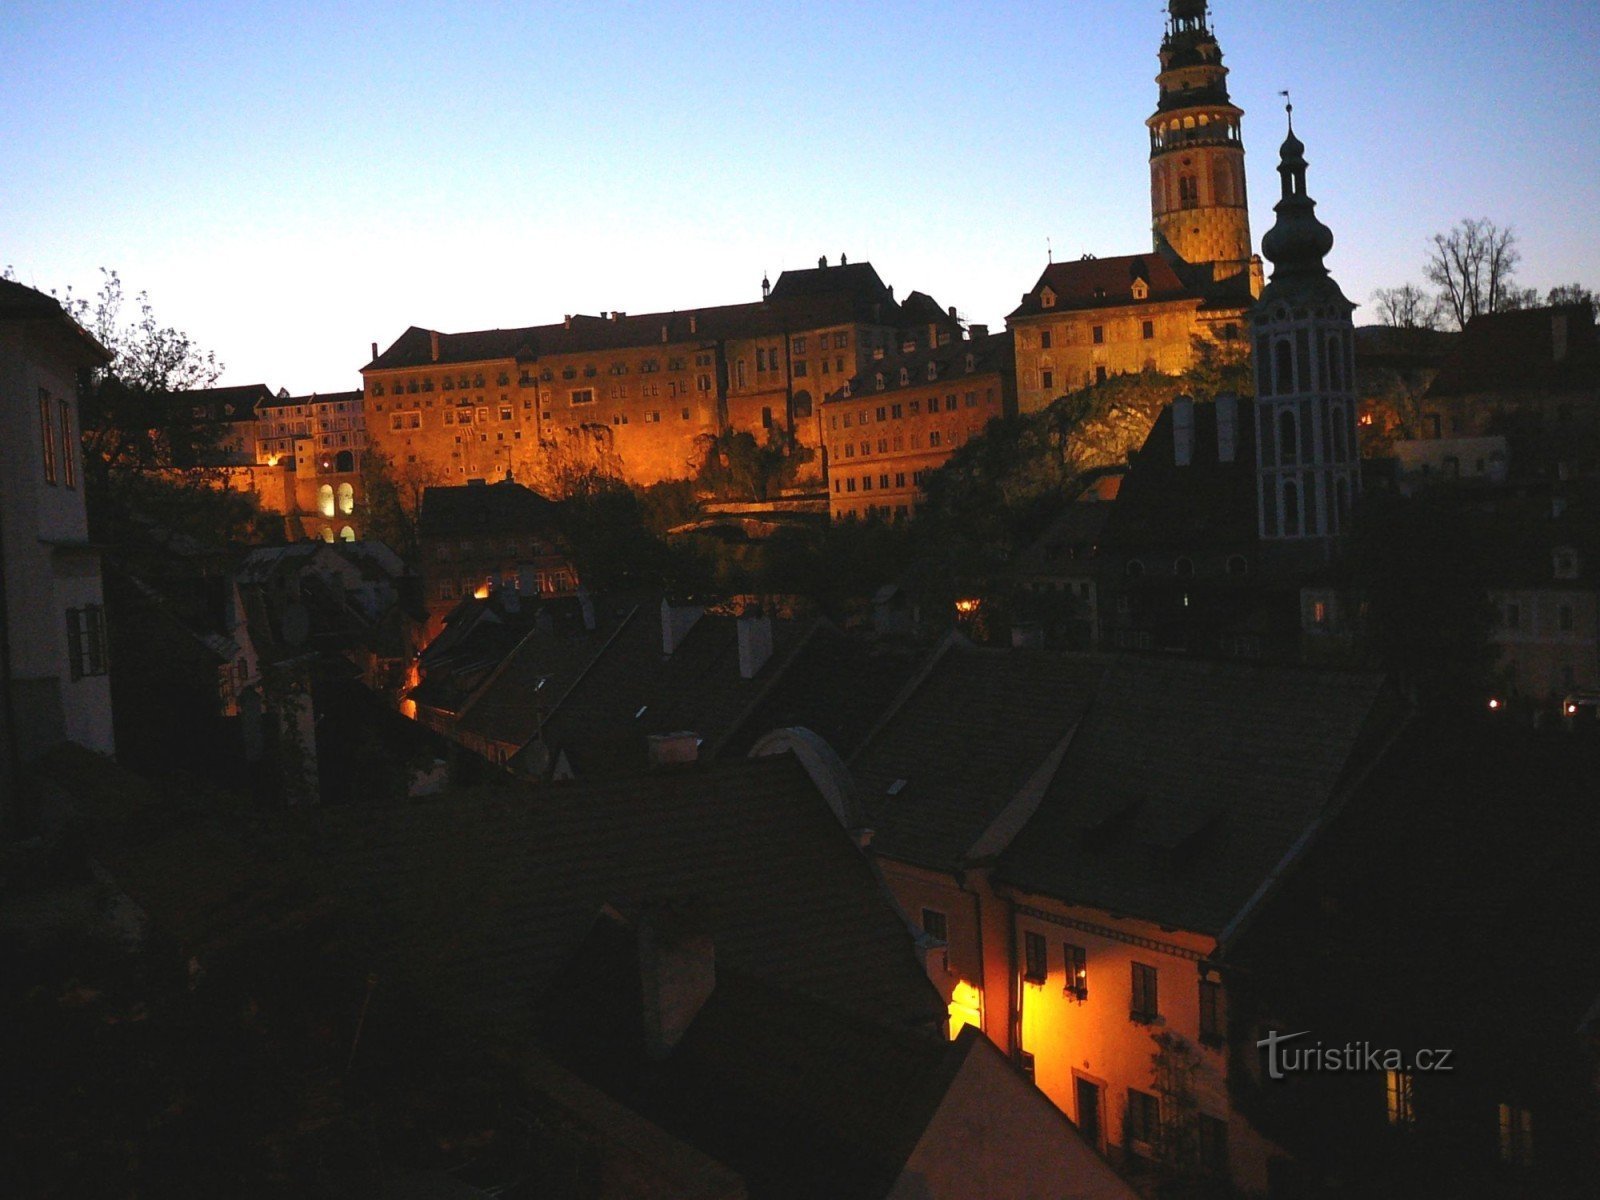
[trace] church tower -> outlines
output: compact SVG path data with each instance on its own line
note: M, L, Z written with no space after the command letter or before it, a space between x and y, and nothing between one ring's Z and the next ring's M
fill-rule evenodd
M1209 266L1211 282L1249 278L1252 252L1240 123L1244 112L1230 102L1220 47L1208 24L1206 0L1168 0L1169 22L1161 47L1158 110L1146 121L1150 132L1153 230L1155 251L1172 254L1193 267Z
M1257 464L1260 537L1273 541L1338 537L1346 529L1353 499L1360 494L1360 465L1356 423L1353 306L1329 274L1323 260L1334 244L1333 233L1315 216L1315 203L1307 193L1305 148L1293 131L1291 106L1289 131L1280 153L1281 198L1275 207L1276 223L1263 239L1263 251L1275 267L1251 314L1256 384Z

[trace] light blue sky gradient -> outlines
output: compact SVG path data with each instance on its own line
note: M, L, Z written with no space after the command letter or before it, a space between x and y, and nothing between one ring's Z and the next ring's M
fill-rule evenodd
M996 327L1043 268L1048 237L1058 258L1149 249L1147 139L1164 5L1158 0L767 5L720 3L377 4L157 3L87 4L0 0L0 260L37 287L92 291L104 264L229 364L224 381L326 391L356 386L372 340L386 346L411 323L453 330L550 322L570 311L682 309L758 298L761 275L839 257L872 261L901 296L916 287ZM1600 5L1590 0L1431 4L1370 0L1215 0L1212 13L1244 119L1255 240L1270 226L1283 121L1278 90L1291 87L1321 215L1339 239L1330 264L1352 300L1420 276L1428 236L1466 216L1489 216L1519 232L1524 285L1600 284L1600 110L1590 94L1600 76Z

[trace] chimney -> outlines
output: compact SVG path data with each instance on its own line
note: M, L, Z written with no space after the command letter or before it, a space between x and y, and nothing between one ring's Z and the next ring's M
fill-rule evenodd
M638 922L638 949L643 1013L647 1053L657 1061L666 1059L681 1040L716 986L714 943L692 916L679 908L660 906L646 911Z
M819 257L818 264L817 263L819 269L825 269L828 265L826 256L824 255Z
M773 651L773 629L771 617L755 611L740 617L736 624L740 674L742 679L753 679L771 658Z
M669 339L669 329L667 324L663 323L661 327L661 342L664 344L668 343Z
M1566 359L1568 352L1569 321L1567 312L1556 311L1552 315L1552 360L1559 363Z
M690 314L689 319L689 332L693 334L697 333L697 314Z
M987 338L989 331L987 324L982 324L977 323L968 325L968 336L970 341L977 341Z
M958 322L957 310L956 306L952 305L948 307L948 316L952 322Z
M939 337L940 331L940 325L936 322L930 322L928 326L928 335L929 333L928 346L931 349L936 349L940 343Z
M1237 450L1238 396L1231 392L1218 393L1215 399L1215 410L1217 426L1217 449L1219 462L1230 463L1235 461Z
M679 766L692 764L697 761L701 738L694 731L677 731L668 733L647 735L649 765L653 767Z
M440 334L436 331L430 331L431 355L431 360L435 363L439 361L440 353Z
M573 317L572 314L564 314L564 329L569 330L571 329Z
M680 646L698 619L703 615L704 608L692 605L674 606L669 599L663 598L661 606L662 643L662 654L671 655Z
M378 343L374 340L371 344L371 360L375 360L378 356Z
M1194 446L1194 403L1192 398L1186 395L1180 395L1172 402L1174 450L1174 462L1179 467L1191 465Z

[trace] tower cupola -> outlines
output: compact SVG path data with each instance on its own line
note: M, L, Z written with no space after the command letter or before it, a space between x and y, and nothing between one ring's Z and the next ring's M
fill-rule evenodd
M1315 214L1316 204L1307 191L1307 163L1304 146L1293 130L1291 105L1289 131L1280 151L1281 198L1275 206L1276 222L1263 239L1262 252L1274 265L1271 284L1267 290L1280 296L1292 287L1314 286L1318 280L1327 280L1328 274L1324 259L1334 245L1333 233Z
M1167 28L1160 49L1157 110L1146 122L1150 135L1153 233L1154 249L1193 267L1209 266L1213 282L1246 277L1252 254L1240 123L1244 113L1230 101L1222 52L1209 23L1206 0L1169 0Z
M1361 490L1354 360L1353 305L1344 295L1323 262L1335 242L1331 230L1318 219L1307 189L1305 147L1293 132L1292 121L1280 152L1281 199L1275 207L1276 223L1263 240L1263 250L1275 268L1251 313L1255 369L1260 537L1274 541L1330 541L1347 531L1351 509Z

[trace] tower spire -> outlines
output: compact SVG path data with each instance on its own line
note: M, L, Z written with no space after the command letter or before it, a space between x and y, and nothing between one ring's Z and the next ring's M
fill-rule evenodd
M1300 290L1324 280L1331 285L1324 259L1334 244L1333 232L1315 215L1316 203L1307 192L1308 163L1305 157L1305 146L1292 130L1292 104L1286 104L1287 136L1280 149L1281 198L1275 206L1276 222L1263 238L1262 251L1274 265L1271 285L1267 290L1280 294L1293 290Z
M1168 24L1160 49L1159 97L1156 112L1145 122L1150 130L1153 234L1155 249L1193 267L1209 267L1214 282L1244 278L1252 256L1240 122L1244 113L1230 101L1222 52L1209 24L1206 0L1167 0Z

